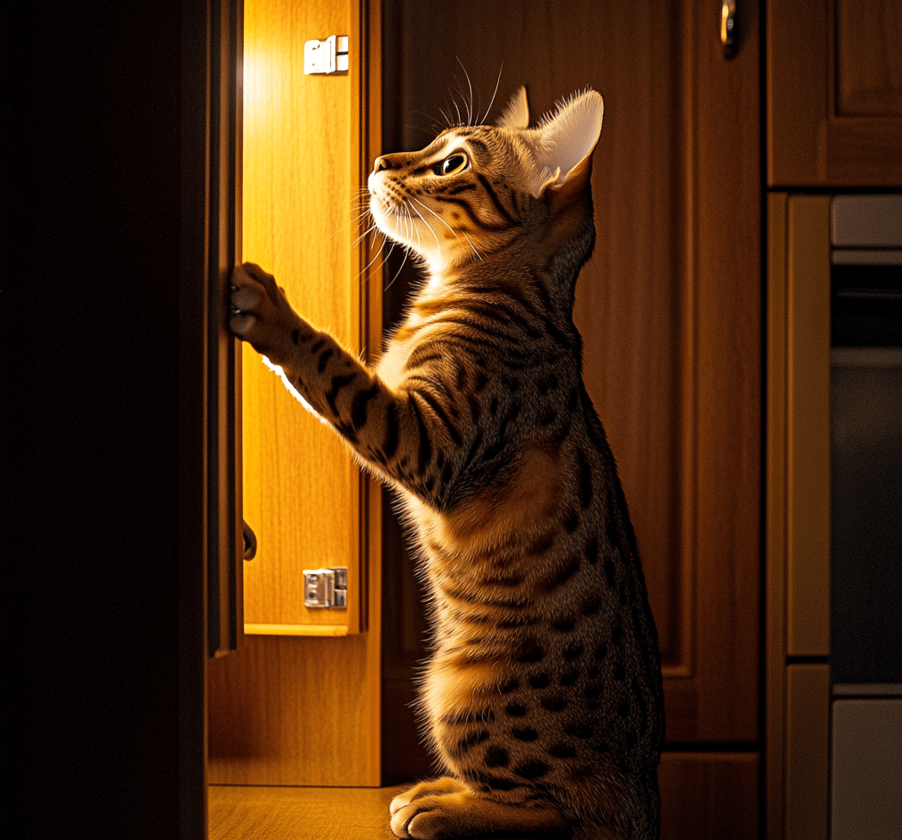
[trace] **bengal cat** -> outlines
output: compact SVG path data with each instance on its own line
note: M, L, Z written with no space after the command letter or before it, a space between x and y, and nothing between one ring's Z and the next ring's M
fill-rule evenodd
M530 129L525 90L519 90L497 124L446 129L422 151L381 156L369 177L370 211L379 228L418 257L427 276L376 366L369 368L295 313L272 277L249 262L233 272L231 329L279 368L287 384L346 440L361 462L401 494L415 536L431 606L432 652L421 685L421 712L445 776L415 785L391 803L391 830L400 838L445 838L513 832L624 840L648 840L658 835L658 764L663 733L662 689L656 634L627 507L605 434L581 379L581 338L572 321L576 277L593 249L595 234L590 184L591 156L601 132L604 100L594 90L575 95Z

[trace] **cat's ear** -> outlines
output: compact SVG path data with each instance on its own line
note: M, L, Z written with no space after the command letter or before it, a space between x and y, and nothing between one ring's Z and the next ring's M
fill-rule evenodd
M555 112L545 117L536 130L537 137L534 146L537 168L545 174L537 194L541 194L548 188L570 192L582 189L591 174L591 154L601 134L604 111L603 97L595 91L589 90L560 104Z
M525 86L521 86L512 96L500 118L495 122L498 127L514 129L524 129L528 127L529 121L529 116L527 92Z

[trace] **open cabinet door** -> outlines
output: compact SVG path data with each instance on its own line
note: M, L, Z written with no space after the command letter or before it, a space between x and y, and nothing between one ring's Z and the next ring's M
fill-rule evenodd
M243 644L243 556L245 552L242 524L240 343L228 332L227 289L231 268L240 257L243 0L194 0L183 3L179 47L181 67L179 142L180 172L180 231L178 299L178 545L179 797L180 838L195 840L206 837L207 660L222 657Z
M242 367L245 517L258 537L258 555L245 565L244 624L246 646L236 654L212 663L209 672L209 779L218 784L369 785L379 784L379 724L378 531L380 491L359 469L345 445L298 402L255 352L246 348ZM315 324L328 329L351 351L364 356L379 349L381 338L381 280L368 264L367 243L360 240L358 197L379 141L378 102L379 4L350 0L298 3L287 0L244 0L244 94L243 249L245 257L273 273L296 309ZM346 599L338 606L310 605L303 572L320 569L346 569ZM332 35L347 39L347 67L332 73L305 74L305 44L328 41Z
M208 215L205 333L205 394L207 506L206 510L208 587L208 655L218 657L243 644L243 563L246 536L243 528L241 406L241 344L228 332L227 289L231 269L240 258L241 245L243 66L244 0L213 0L210 6L209 96L207 118L207 179L206 192Z

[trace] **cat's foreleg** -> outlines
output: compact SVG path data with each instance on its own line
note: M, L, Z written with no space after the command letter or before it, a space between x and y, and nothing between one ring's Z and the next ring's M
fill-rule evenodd
M416 412L409 394L396 394L359 360L340 346L329 334L319 331L296 313L271 275L252 263L247 263L232 270L230 328L234 334L251 345L280 369L286 383L351 445L362 459L387 479L406 486L413 480L403 464L414 463L439 434L432 428L438 425L436 418Z

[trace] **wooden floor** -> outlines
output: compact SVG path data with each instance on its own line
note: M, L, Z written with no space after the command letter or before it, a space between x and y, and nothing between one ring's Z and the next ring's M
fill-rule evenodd
M208 801L209 840L394 840L389 827L389 802L402 788L325 788L291 787L210 786Z
M268 787L260 786L210 786L208 801L208 840L396 840L389 827L389 803L394 796L410 786L377 789L359 788Z
M380 789L249 786L209 786L209 840L394 840L389 825L389 802L410 785ZM759 840L759 815L758 798L759 757L757 752L717 753L665 753L658 772L661 792L661 837L670 840ZM507 840L526 840L524 836Z

